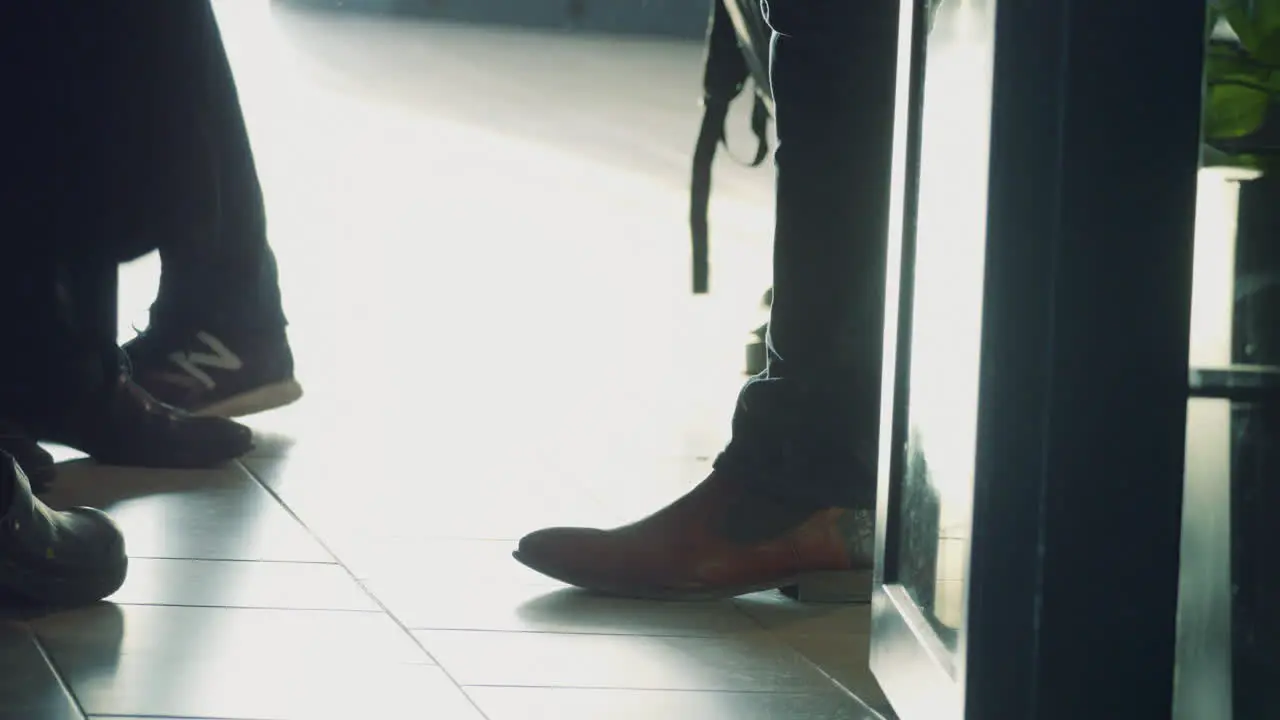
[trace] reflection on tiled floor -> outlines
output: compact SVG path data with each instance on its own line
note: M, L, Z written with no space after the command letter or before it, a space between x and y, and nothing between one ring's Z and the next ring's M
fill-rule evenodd
M585 596L530 572L509 558L513 539L539 526L563 522L616 523L656 508L699 480L723 440L760 291L767 285L771 176L723 164L717 177L714 296L695 299L687 295L686 188L688 153L697 125L701 50L696 44L511 33L304 14L254 0L224 0L219 7L260 159L306 399L294 407L248 420L259 433L259 448L241 463L203 473L103 469L79 459L64 464L51 502L103 506L123 524L133 559L131 578L110 604L34 618L0 620L0 720L216 718L226 720L443 720L860 719L882 700L866 668L868 616L865 606L800 606L768 593L720 603L652 603ZM140 321L155 288L157 265L146 259L123 272L123 325Z

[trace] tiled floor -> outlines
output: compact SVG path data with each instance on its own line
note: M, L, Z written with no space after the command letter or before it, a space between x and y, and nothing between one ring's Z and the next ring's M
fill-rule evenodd
M613 524L656 508L701 478L724 437L759 291L767 285L771 174L721 164L713 213L716 293L696 300L687 294L685 175L698 115L701 49L695 44L498 32L298 13L255 0L224 0L219 7L260 159L306 398L293 408L249 419L261 435L258 451L241 463L204 473L103 469L75 459L65 465L51 501L103 506L122 522L133 557L131 578L110 604L0 624L0 719L35 720L92 717L262 720L383 719L479 720L869 718L882 700L866 668L867 608L802 606L765 594L722 603L652 603L585 596L535 575L509 559L513 539L549 523ZM140 321L155 286L157 264L146 259L122 273L124 324Z

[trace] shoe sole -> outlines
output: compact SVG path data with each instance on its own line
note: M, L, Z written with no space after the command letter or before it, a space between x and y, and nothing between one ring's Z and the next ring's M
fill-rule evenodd
M233 418L246 416L289 405L303 397L303 389L295 379L289 380L265 385L250 391L231 396L194 411L194 415Z
M802 573L786 578L768 582L710 589L652 588L625 587L606 584L585 583L566 572L532 563L517 550L511 554L516 561L541 574L572 586L601 594L627 598L666 601L710 601L727 599L762 591L778 590L788 597L804 603L851 604L870 603L872 588L872 569Z

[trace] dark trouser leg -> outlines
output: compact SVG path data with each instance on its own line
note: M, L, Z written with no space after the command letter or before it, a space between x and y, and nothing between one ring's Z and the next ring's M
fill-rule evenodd
M101 226L101 206L85 201L88 191L102 188L99 145L91 106L83 103L100 88L98 47L93 47L95 19L77 4L31 3L0 9L0 75L5 76L6 124L4 163L0 165L0 336L5 340L0 347L0 522L6 529L0 541L0 598L44 605L72 605L96 601L113 593L124 581L128 561L119 529L99 511L78 509L56 513L32 497L23 471L40 470L46 481L51 458L32 443L21 424L53 407L66 407L101 383L94 379L115 374L114 347L97 348L76 335L68 308L58 295L58 259L64 255L54 241L77 228ZM19 468L12 458L41 463L41 468Z
M66 285L53 257L44 253L16 253L0 260L0 316L5 343L0 362L0 417L25 420L46 415L52 409L66 408L87 393L94 392L113 379L119 368L114 346L101 343L82 317L76 317L73 308L65 296Z
M873 520L892 132L895 92L898 3L892 0L769 0L769 20L776 31L772 67L779 135L774 287L768 369L744 388L734 422L734 437L708 478L670 505L635 523L609 531L587 528L547 528L523 537L514 556L529 567L571 585L625 596L682 599L728 597L775 587L804 600L866 601L871 592L874 546Z
M0 354L0 415L10 418L59 406L101 381L104 368L110 378L118 362L113 337L105 341L86 322L95 308L72 308L67 297L68 260L87 270L110 266L101 262L99 241L118 218L104 192L111 184L109 148L112 111L108 103L111 47L99 29L108 10L103 4L72 5L40 3L5 7L0 25L0 46L5 48L6 95L5 162L0 170L0 331L6 339Z
M129 10L172 6L166 4L32 3L0 12L23 14L24 23L0 23L1 47L14 53L19 80L8 85L13 135L6 137L9 162L3 166L3 249L0 253L0 329L7 343L0 351L0 420L5 428L15 426L26 438L50 440L74 447L105 463L195 468L224 462L243 453L252 445L249 429L218 418L184 418L150 400L122 373L113 332L104 332L99 308L79 284L95 285L118 260L147 250L147 230L174 222L181 210L164 195L158 173L172 170L181 158L166 157L161 135L151 155L128 153L148 148L148 133L171 127L124 99L120 88L145 80L134 73L146 56L127 34ZM154 209L136 202L147 182L156 191ZM191 174L173 170L172 177L178 183Z
M1280 178L1268 174L1259 180L1243 183L1240 196L1237 254L1235 361L1243 364L1264 365L1280 365Z
M775 32L771 70L777 110L777 216L768 369L745 385L735 413L732 442L717 462L717 468L768 494L815 506L870 506L874 501L883 336L888 207L898 18L898 4L881 0L766 0L767 18Z
M130 100L171 126L158 130L170 157L191 159L180 168L192 177L172 184L168 204L188 213L178 224L164 227L156 239L163 265L160 293L152 310L152 320L160 324L232 326L240 330L278 331L284 324L275 259L267 240L263 197L232 71L209 0L183 0L175 2L141 4L129 12L128 23L119 27L145 48L140 52L153 60L136 68L141 77Z
M164 208L169 214L152 213L146 228L160 250L162 270L159 292L147 331L125 344L138 384L163 402L194 413L221 415L249 414L291 403L302 394L293 374L293 359L286 335L275 259L267 241L263 198L231 70L209 0L168 0L157 3L125 3L113 20L115 32L128 39L133 53L121 76L121 99L138 118L134 126L150 126L150 138L127 149L150 165L158 153L160 167L126 185L123 192ZM169 178L169 185L157 187L156 178Z

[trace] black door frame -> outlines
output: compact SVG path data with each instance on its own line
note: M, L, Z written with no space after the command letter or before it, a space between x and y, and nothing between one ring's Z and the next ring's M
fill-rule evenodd
M953 708L945 714L977 720L1101 717L1168 718L1172 706L1188 372L1188 340L1206 8L1202 0L1123 4L1101 0L1002 0L997 4L994 82L990 103L992 111L987 239L973 517L962 662L970 670L955 680L928 645L930 633L901 612L902 594L896 592L896 523L905 448L915 218L910 197L895 208L904 215L891 249L901 261L898 305L886 314L900 346L887 352L879 533L872 666L903 720L923 720L925 708ZM905 0L904 17L923 18L928 2ZM920 60L919 32L903 32ZM911 171L910 141L898 159ZM899 78L918 84L918 71L903 70ZM909 176L895 181L914 193Z

